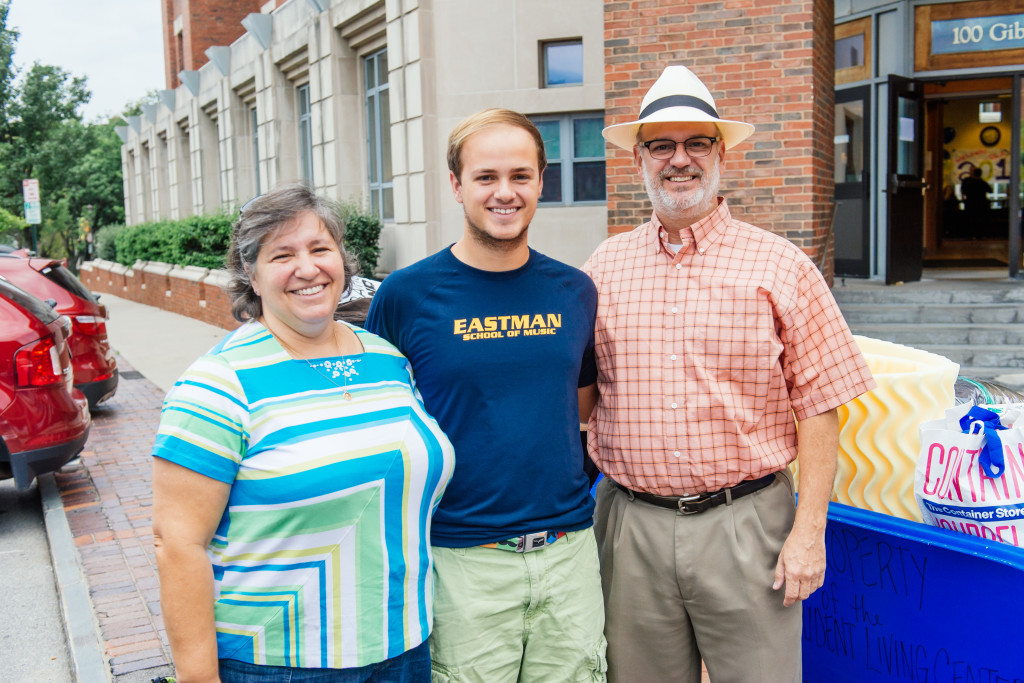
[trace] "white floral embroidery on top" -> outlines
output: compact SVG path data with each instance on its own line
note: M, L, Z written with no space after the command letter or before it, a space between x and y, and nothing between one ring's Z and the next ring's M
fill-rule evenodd
M315 368L322 368L327 371L332 379L343 376L347 379L353 376L358 376L358 372L355 367L356 363L360 362L361 359L356 359L345 358L335 361L327 360L320 364L310 364Z
M322 368L331 374L331 379L336 379L339 377L344 376L346 380L350 377L354 376L358 376L359 372L355 369L355 365L361 358L343 358L340 360L326 360L317 364L308 364L313 368Z

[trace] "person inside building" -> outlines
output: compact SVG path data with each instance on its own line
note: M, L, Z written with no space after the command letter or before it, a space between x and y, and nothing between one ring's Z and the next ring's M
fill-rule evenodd
M395 344L411 361L425 405L453 441L459 464L434 520L435 624L429 643L436 680L494 683L604 680L603 610L590 496L579 431L581 393L586 415L594 383L593 340L596 291L584 273L530 249L526 236L538 203L546 160L543 139L529 118L505 109L487 109L465 119L450 133L447 151L451 188L464 213L463 236L451 246L386 278L372 301L366 327Z
M945 238L962 238L962 231L960 202L955 193L954 188L950 185L943 185L942 212L942 233Z
M603 241L584 266L597 286L599 303L595 336L599 398L589 425L589 452L606 477L598 484L595 524L601 559L610 681L700 681L702 658L712 681L801 681L801 601L822 584L825 567L825 523L838 456L838 408L875 384L821 273L802 250L781 236L738 220L718 193L727 153L754 132L752 124L720 118L708 88L687 67L667 67L644 97L636 120L607 127L602 134L614 145L631 151L654 211L648 223ZM800 507L794 504L794 484L787 465L799 461Z
M178 681L430 681L428 639L432 619L430 520L453 470L453 446L421 403L407 360L387 341L332 317L354 269L342 246L342 226L330 204L302 186L286 186L247 203L234 227L228 256L234 316L244 322L187 370L166 397L154 449L154 533L161 588L161 605Z
M976 239L991 237L991 206L987 195L992 192L992 188L982 177L982 170L977 167L973 167L969 176L961 179L961 193L964 205L964 213L963 222L967 226L970 236Z

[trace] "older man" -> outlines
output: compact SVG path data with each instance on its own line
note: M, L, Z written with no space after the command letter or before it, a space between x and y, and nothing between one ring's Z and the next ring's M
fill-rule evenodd
M590 454L606 476L598 490L595 528L601 554L610 681L699 681L702 657L713 681L800 681L801 601L821 585L825 567L824 527L837 458L837 407L875 386L822 275L802 251L782 237L735 219L718 193L726 152L753 133L753 125L720 119L708 88L684 66L669 66L646 95L637 120L605 128L605 139L632 152L654 209L650 222L603 242L584 267L598 287L599 299L596 335L599 398L589 426ZM801 503L797 508L788 465L799 459Z

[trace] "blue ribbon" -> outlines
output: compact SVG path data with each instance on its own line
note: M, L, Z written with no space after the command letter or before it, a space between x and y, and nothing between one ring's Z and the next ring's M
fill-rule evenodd
M999 477L1003 474L1005 465L1001 441L997 431L1008 429L1000 423L998 414L990 410L974 405L965 416L960 419L959 424L964 434L971 434L974 423L979 423L983 430L985 437L985 443L979 458L979 463L987 476L994 479Z

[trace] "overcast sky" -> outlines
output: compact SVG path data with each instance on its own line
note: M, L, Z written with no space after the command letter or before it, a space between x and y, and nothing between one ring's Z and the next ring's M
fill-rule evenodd
M76 76L85 76L93 98L82 110L86 121L99 121L121 112L127 103L136 101L150 91L166 87L164 78L160 0L12 0L6 26L20 32L15 48L14 61L18 67L26 68L36 61L59 66Z

